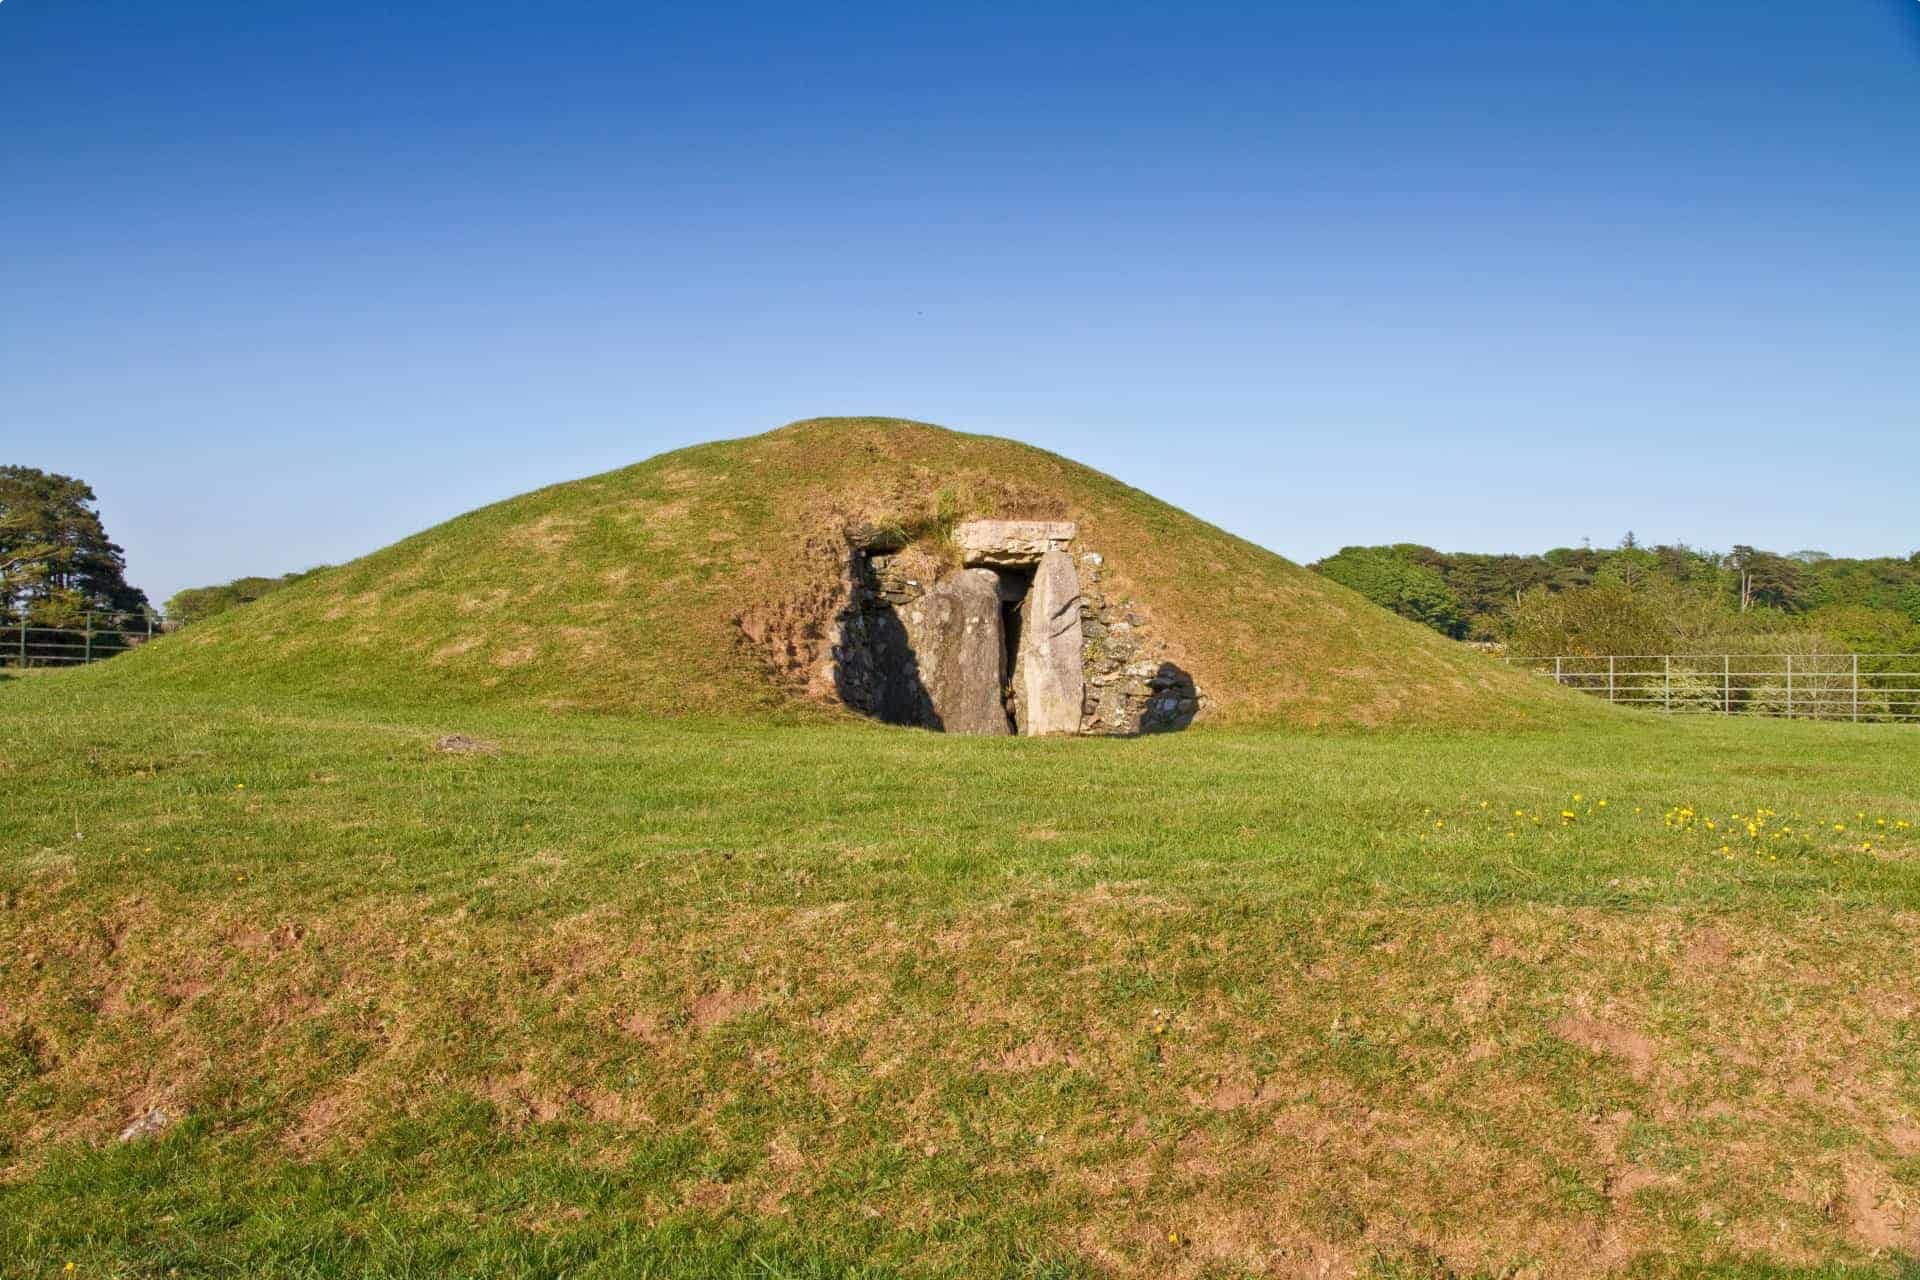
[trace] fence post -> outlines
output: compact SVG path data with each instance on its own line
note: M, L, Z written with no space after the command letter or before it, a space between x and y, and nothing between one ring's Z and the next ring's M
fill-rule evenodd
M24 671L28 664L27 625L28 613L26 608L23 604L19 614L19 665Z
M1671 655L1663 655L1664 671L1664 696L1665 702L1664 709L1666 713L1670 715L1672 710L1671 699L1672 690L1671 685Z
M1786 718L1793 718L1793 678L1792 655L1788 654L1786 658Z
M1562 675L1562 659L1559 655L1554 658L1554 673L1557 684L1563 684Z
M1851 666L1852 702L1852 720L1857 723L1859 719L1859 673L1858 662L1859 656L1856 652L1852 655Z
M1615 702L1615 667L1616 659L1614 655L1608 655L1608 697L1610 704Z
M90 664L93 659L93 614L89 611L85 616L85 643L83 664Z
M1723 714L1731 716L1730 654L1723 656Z
M145 612L146 630L146 638L149 642L153 637L154 615L152 609L148 608Z

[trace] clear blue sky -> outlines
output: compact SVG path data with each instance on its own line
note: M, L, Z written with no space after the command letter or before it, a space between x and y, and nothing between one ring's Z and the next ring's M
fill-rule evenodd
M491 499L697 442L820 414L885 413L1017 437L1085 460L1301 561L1353 542L1420 541L1447 549L1524 550L1619 537L1905 555L1920 543L1920 4L1910 0L1317 0L1313 3L866 5L334 0L5 0L0 5L0 459L85 476L148 592L347 558Z

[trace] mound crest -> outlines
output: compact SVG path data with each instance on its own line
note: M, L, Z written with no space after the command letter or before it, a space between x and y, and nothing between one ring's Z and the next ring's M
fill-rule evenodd
M621 713L739 716L847 714L967 732L1134 734L1209 720L1224 723L1503 725L1578 715L1573 696L1499 667L1281 558L1101 474L1030 446L901 420L806 420L760 436L682 449L618 471L544 489L480 509L103 665L97 678L317 696L370 704L500 703Z

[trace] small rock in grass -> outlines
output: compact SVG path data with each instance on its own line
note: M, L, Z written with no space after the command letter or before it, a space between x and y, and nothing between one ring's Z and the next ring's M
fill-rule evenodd
M118 1139L122 1142L130 1142L158 1135L172 1126L176 1119L174 1115L162 1108L154 1107L148 1109L119 1132Z
M499 750L498 743L461 734L454 734L442 737L434 743L434 749L442 752L458 754L496 754Z

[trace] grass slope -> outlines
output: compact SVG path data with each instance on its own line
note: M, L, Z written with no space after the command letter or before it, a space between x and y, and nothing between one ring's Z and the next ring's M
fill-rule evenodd
M813 607L837 573L837 529L862 521L928 523L943 505L949 515L1071 517L1108 559L1111 583L1143 604L1228 723L1492 725L1600 716L1592 704L1496 666L1316 575L1092 470L1022 444L890 419L804 421L764 435L681 450L616 472L547 488L478 510L187 630L113 664L99 677L132 686L309 693L372 705L466 702L647 713L752 716L797 709L738 635L735 614L758 601Z
M1597 726L1519 734L1201 732L1128 742L959 739L866 726L760 728L728 723L213 698L72 673L0 685L0 1275L321 1276L1856 1276L1908 1274L1920 1227L1920 996L1911 951L1920 898L1920 734L1888 727L1610 717ZM154 1106L182 1119L156 1139L117 1143L119 1128ZM496 755L445 755L430 745L452 731L495 740Z

